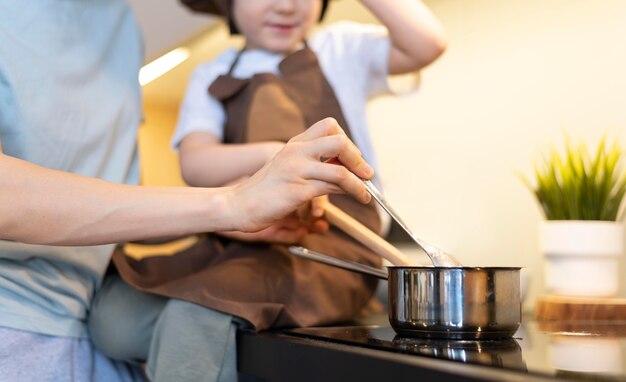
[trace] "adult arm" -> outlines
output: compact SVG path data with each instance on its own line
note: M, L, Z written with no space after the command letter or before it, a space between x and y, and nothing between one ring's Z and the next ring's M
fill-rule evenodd
M396 74L406 73L418 70L428 65L443 53L446 47L446 37L442 26L426 5L418 0L360 0L388 29L392 45L389 57L389 74Z
M333 119L327 119L317 123L304 133L295 137L269 162L258 172L237 186L214 189L203 188L145 187L112 184L104 181L42 168L0 153L0 238L31 243L61 245L91 245L202 232L238 230L248 232L258 231L270 226L313 198L324 194L345 192L366 203L371 199L358 177L371 178L374 172ZM343 166L321 162L322 158L338 157Z

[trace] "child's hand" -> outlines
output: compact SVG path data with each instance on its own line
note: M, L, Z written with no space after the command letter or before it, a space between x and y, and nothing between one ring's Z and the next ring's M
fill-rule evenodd
M388 61L388 69L390 74L412 73L430 64L442 54L446 48L447 41L443 27L439 21L427 6L422 1L410 0L360 0L371 13L388 29L391 45Z
M252 242L257 241L272 243L295 244L301 243L302 239L308 234L313 233L323 233L327 231L329 227L329 223L323 218L325 210L326 203L329 203L328 196L324 195L313 199L293 213L262 230L257 232L252 232L230 231L218 233L219 235L233 239Z
M309 233L309 223L301 220L297 213L293 213L266 228L257 232L251 232L231 231L217 233L220 235L232 239L251 242L265 242L272 243L297 244L301 242L305 235Z
M312 201L298 209L298 214L310 233L325 233L329 228L329 223L324 219L325 205L329 202L327 194L310 200Z

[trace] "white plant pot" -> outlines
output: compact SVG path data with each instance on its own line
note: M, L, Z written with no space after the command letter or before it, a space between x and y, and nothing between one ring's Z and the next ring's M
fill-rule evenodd
M600 373L621 375L623 373L622 352L621 342L619 338L599 338L591 336L557 336L550 339L548 350L551 360L552 367L559 370L563 370L587 373Z
M540 248L546 261L546 286L549 293L568 296L593 297L610 297L617 294L619 287L619 262L624 250L624 226L617 222L595 221L543 221L539 228Z

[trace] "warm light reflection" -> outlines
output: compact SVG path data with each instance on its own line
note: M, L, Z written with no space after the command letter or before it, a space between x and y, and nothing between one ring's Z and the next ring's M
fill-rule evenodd
M142 67L139 73L139 82L141 86L143 86L166 73L187 59L190 55L189 48L181 47L171 51Z

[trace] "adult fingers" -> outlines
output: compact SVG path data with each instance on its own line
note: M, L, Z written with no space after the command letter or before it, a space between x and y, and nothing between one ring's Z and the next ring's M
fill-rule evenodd
M326 118L319 121L310 127L304 132L292 138L290 141L295 142L310 141L322 137L334 135L346 135L343 129L339 125L337 121L333 118Z
M372 167L363 159L359 150L345 135L334 135L317 138L311 141L294 143L286 146L286 151L293 150L317 161L327 160L331 158L335 158L344 166L349 170L361 178L370 179L374 174Z
M303 133L293 138L292 141L297 142L312 141L320 138L335 136L334 145L328 147L333 155L329 155L328 151L326 158L338 157L340 154L345 155L344 161L351 162L351 156L358 153L357 157L361 157L362 155L360 151L349 139L343 130L335 119L329 117L318 122L313 125ZM348 168L352 168L349 164Z
M325 160L331 158L337 158L341 163L358 176L368 179L374 175L374 171L364 160L360 151L353 142L350 141L335 119L331 118L326 118L313 125L303 133L291 139L290 143L303 145L299 149L319 160Z
M351 195L363 203L368 203L371 198L363 183L359 178L349 171L346 167L322 162L318 162L309 166L303 170L306 178L313 180L321 181L321 184L317 184L311 183L312 186L321 188L314 191L314 196L330 193L337 193L332 191L324 192L324 187L334 186L339 188L344 192Z

